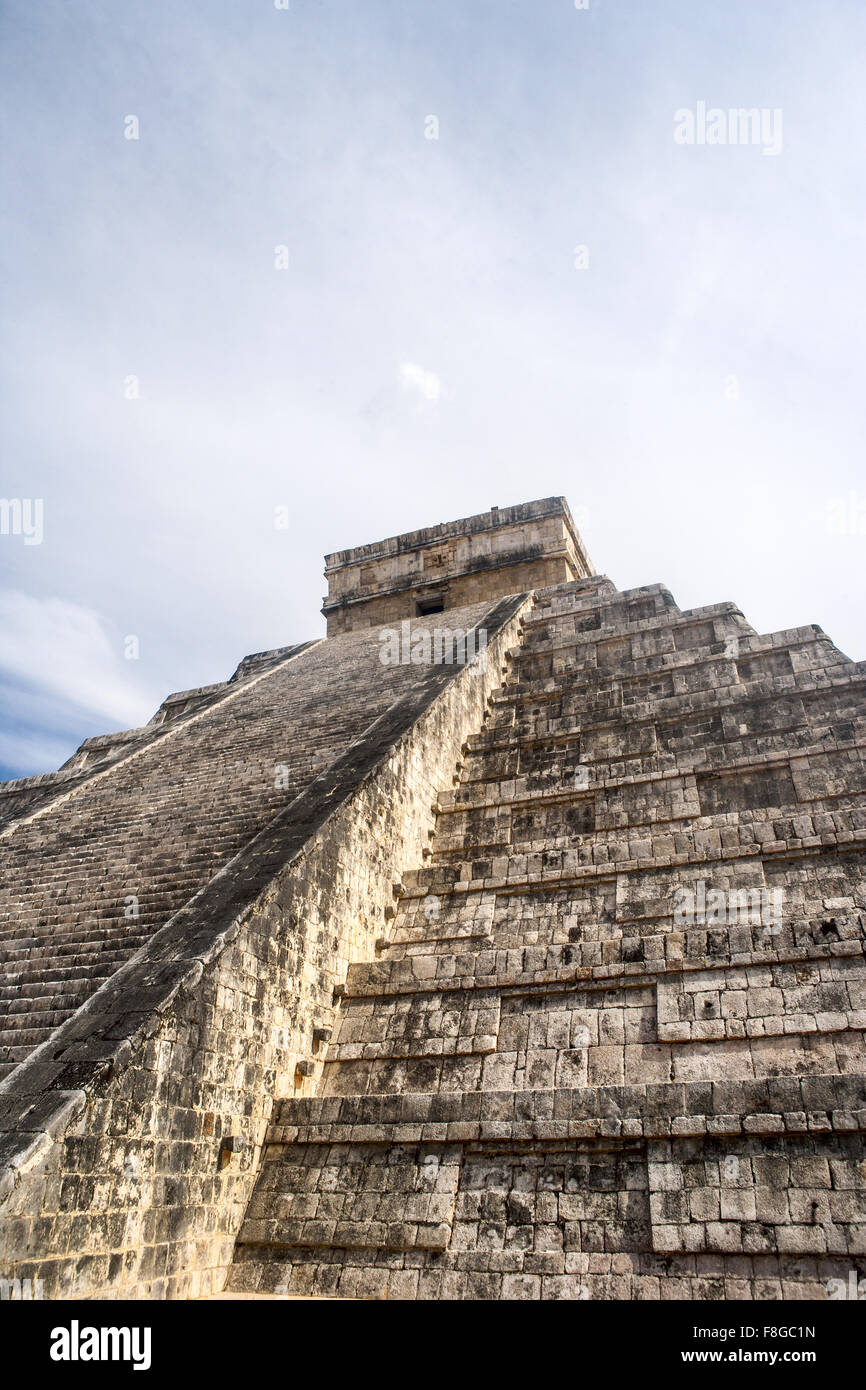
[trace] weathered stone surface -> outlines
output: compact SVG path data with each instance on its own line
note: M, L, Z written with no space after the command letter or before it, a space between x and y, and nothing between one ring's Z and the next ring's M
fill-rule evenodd
M759 638L730 604L683 614L659 586L624 594L596 578L537 592L503 690L493 698L485 728L467 740L457 786L440 789L435 837L425 866L403 874L398 913L375 960L352 966L318 1099L286 1100L276 1108L256 1195L239 1237L230 1287L347 1292L377 1274L378 1296L515 1298L826 1297L829 1284L862 1256L866 1198L863 960L864 882L863 667L845 661L816 628ZM458 1180L446 1239L432 1255L412 1247L415 1190L405 1174L377 1190L364 1235L343 1239L331 1165L377 1156L377 1176L412 1144L459 1144ZM303 1222L283 1219L288 1177L303 1196Z
M0 1092L0 1265L13 1277L41 1277L50 1295L176 1297L229 1289L333 1297L561 1299L827 1298L830 1281L866 1273L866 1070L864 664L850 663L815 626L759 637L731 603L682 613L661 585L623 592L588 566L566 511L553 499L329 557L329 627L351 629L316 646L247 658L227 685L169 697L150 730L106 738L98 763L33 788L32 810L6 832L12 869L0 939L19 1049ZM376 622L409 618L427 591L426 561L439 553L447 610L414 624L484 625L491 637L485 667L381 666ZM139 940L103 904L117 902L134 866L154 903ZM562 535L579 579L529 580L532 597L499 598L529 563L559 564ZM293 770L280 796L260 773L279 762ZM92 959L97 929L112 959L101 976ZM488 602L450 612L450 599L469 593ZM566 529L527 539L526 527Z
M329 589L322 612L327 618L329 636L375 624L392 624L406 618L452 610L513 593L580 578L593 570L564 498L560 497L499 509L325 556Z
M464 626L482 620L489 639L484 667L383 666L374 630L329 641L307 651L294 668L278 663L258 684L180 724L164 744L149 744L137 759L146 766L142 775L129 762L82 784L77 793L24 823L9 836L31 836L31 854L47 871L69 837L75 855L90 850L94 871L65 910L73 939L116 863L94 837L123 844L116 900L129 862L171 881L181 901L168 922L149 921L150 935L138 951L124 939L122 919L105 923L129 958L102 983L82 972L77 977L86 1000L0 1083L0 1269L11 1278L40 1278L47 1296L192 1297L221 1289L251 1190L274 1097L314 1091L349 962L372 955L404 863L418 861L433 824L435 789L450 774L467 734L480 724L507 650L516 640L521 597L460 611ZM224 828L242 835L238 851L201 887L190 875L184 834L195 836L204 850ZM63 984L53 974L53 943L61 936L52 917L26 926L33 976L63 1005ZM289 768L288 784L274 792L274 764ZM314 1075L298 1076L297 1061L315 1061ZM251 804L259 818L252 838L246 820ZM22 868L22 897L32 881ZM79 818L88 826L83 850Z

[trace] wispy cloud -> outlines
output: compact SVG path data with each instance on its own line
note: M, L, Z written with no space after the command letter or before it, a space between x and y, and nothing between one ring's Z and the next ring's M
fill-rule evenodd
M124 660L121 643L111 641L97 612L59 598L40 598L16 591L0 594L0 676L7 688L24 684L38 696L53 696L91 716L103 718L110 728L134 727L148 719L153 712L153 702L143 696L135 684L133 663Z
M435 372L427 370L415 363L405 362L400 365L399 372L399 379L404 390L418 393L426 400L430 402L438 402L441 391L441 385L439 377Z

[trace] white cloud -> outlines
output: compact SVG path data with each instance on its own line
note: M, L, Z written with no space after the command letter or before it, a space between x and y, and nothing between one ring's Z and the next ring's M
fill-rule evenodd
M111 0L92 0L97 46L69 7L10 5L14 38L0 55L0 74L10 94L6 135L23 194L3 205L9 327L2 344L5 496L45 498L45 543L0 545L11 588L62 597L97 619L91 655L25 642L7 691L6 728L80 738L147 717L167 692L226 678L244 654L320 634L321 554L487 509L556 493L569 496L594 562L623 588L664 580L684 607L733 598L763 632L817 620L853 658L866 655L861 536L830 531L827 508L861 488L863 317L851 288L861 273L858 231L866 212L850 131L863 127L866 93L857 71L866 6L814 7L786 23L741 0L727 36L709 20L678 26L674 0L631 8L629 25L609 26L603 57L571 32L585 23L559 5L500 6L492 29L483 6L410 6L396 28L388 6L316 6L315 23L237 22L233 0L210 0L205 29L191 6L133 7L119 28ZM785 105L785 128L798 130L777 161L748 150L677 150L670 137L671 112L692 102L682 74L699 70L723 104ZM127 112L131 83L146 117L140 146L106 130L105 111ZM441 142L425 141L423 117L447 90L448 119ZM142 633L142 661L124 663L118 649L124 633ZM155 697L143 716L128 708L130 687ZM63 697L69 673L78 699L106 710L87 714ZM571 248L588 244L592 268L576 274ZM69 118L59 124L44 91L59 90ZM594 118L613 88L623 95L608 121ZM291 270L274 269L273 246L290 244ZM290 530L273 528L274 505L290 503ZM123 378L140 375L142 399L124 400ZM770 513L769 544L757 516Z
M111 642L99 616L92 610L58 598L38 598L16 591L0 594L0 674L25 682L38 691L62 696L65 702L107 720L112 727L136 727L148 719L156 706L135 687L134 663L124 661L121 644Z
M436 373L429 371L414 363L402 363L399 369L400 382L404 390L416 390L427 400L433 402L439 399L441 388L440 379Z

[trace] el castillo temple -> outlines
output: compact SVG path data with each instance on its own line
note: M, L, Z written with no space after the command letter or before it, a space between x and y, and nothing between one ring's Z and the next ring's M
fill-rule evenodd
M866 663L849 661L814 624L760 636L732 602L683 611L662 583L624 591L594 569L564 499L548 497L327 555L326 637L246 656L225 682L169 695L146 727L87 739L59 771L0 784L0 1281L50 1299L191 1299L222 1295L423 1300L821 1300L866 1274L866 1087L864 1075L866 874Z

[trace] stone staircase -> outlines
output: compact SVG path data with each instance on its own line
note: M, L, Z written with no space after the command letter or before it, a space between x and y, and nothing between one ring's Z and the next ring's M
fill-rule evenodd
M540 590L482 728L467 741L451 787L440 790L430 854L395 889L396 909L376 960L351 966L317 1096L289 1096L276 1104L258 1181L237 1241L229 1290L290 1295L419 1298L823 1298L827 1283L866 1261L866 1209L863 1198L864 1026L865 667L847 661L815 626L759 637L730 603L682 613L661 585L621 593L603 576Z
M0 786L0 803L8 801L6 825L0 832L0 1082L6 1078L308 785L401 696L416 687L426 673L418 666L383 667L376 631L360 631L317 644L306 644L244 659L230 683L169 698L145 729L88 740L70 764L85 760L84 772L52 774ZM86 763L91 750L108 750L114 761ZM470 623L488 609L478 605L463 612Z

